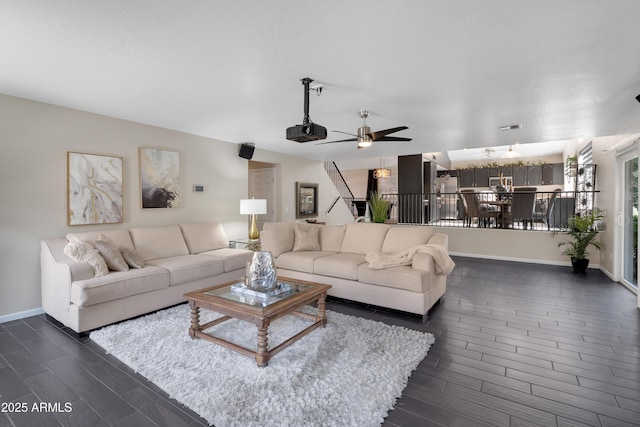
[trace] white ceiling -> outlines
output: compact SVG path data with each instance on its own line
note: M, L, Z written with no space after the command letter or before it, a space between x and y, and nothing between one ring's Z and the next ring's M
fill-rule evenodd
M490 146L566 140L640 132L640 104L633 98L640 93L640 56L638 52L639 0L546 0L542 1L514 0L455 1L311 0L174 1L166 0L3 0L0 4L0 92L237 143L252 142L259 148L320 160L359 159ZM412 143L379 143L368 149L357 150L354 143L319 145L286 141L285 128L301 123L303 116L303 89L300 79L309 76L324 87L321 96L311 95L311 119L331 130L355 132L361 123L357 110L371 109L368 124L374 131L402 125L410 128L393 135L413 137ZM522 123L521 129L502 133L499 126ZM328 140L342 139L344 135L330 132Z

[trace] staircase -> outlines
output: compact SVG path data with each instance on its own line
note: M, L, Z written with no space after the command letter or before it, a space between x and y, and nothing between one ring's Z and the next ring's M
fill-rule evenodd
M327 173L334 184L339 193L340 197L343 201L352 214L357 215L357 211L355 207L354 200L354 196L352 192L338 168L334 161L324 162L324 167Z

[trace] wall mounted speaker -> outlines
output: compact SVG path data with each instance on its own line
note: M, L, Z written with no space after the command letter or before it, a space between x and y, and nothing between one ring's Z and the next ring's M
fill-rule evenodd
M239 157L244 158L249 160L252 159L255 148L253 144L251 144L244 143L240 145L239 150Z
M639 103L640 101L640 93L637 97L636 95L636 99Z

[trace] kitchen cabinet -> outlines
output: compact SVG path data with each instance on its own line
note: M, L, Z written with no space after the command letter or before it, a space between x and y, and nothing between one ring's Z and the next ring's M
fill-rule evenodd
M489 186L489 182L490 170L489 168L475 168L474 171L474 186L477 187L487 187Z
M513 185L517 187L520 186L535 186L557 184L562 184L563 175L562 168L562 164L558 164L558 166L553 167L550 165L531 165L527 166L523 165L513 167ZM554 181L560 181L557 183Z
M448 171L451 176L457 176L459 181L459 187L489 187L489 177L498 177L501 173L503 177L512 177L512 185L517 187L522 186L559 185L564 183L564 163L553 164L535 165L503 166L495 167L460 169L462 170ZM438 172L439 177L442 172Z
M546 164L542 166L542 185L564 185L564 163L555 163L553 164Z
M531 186L535 186L542 185L542 165L536 165L532 166L527 166L527 176L526 185Z
M527 167L525 166L514 166L513 169L513 186L523 186L528 185L527 182Z
M502 172L503 177L513 177L513 167L511 166L501 166L500 169L501 174Z
M458 171L459 181L459 187L472 187L474 186L475 178L475 169L464 169Z

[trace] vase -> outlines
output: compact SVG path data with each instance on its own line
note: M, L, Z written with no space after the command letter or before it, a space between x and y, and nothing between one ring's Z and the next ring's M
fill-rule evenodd
M364 219L364 222L371 222L371 218L369 204L367 201L366 204Z
M270 251L256 251L253 255L252 261L249 268L248 281L247 286L255 291L262 292L268 292L274 289L277 284L277 278L276 271Z

